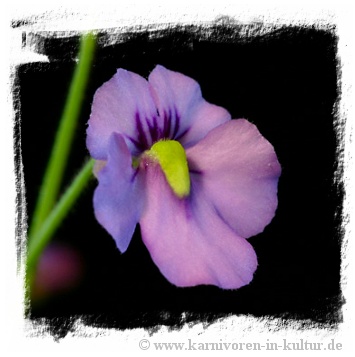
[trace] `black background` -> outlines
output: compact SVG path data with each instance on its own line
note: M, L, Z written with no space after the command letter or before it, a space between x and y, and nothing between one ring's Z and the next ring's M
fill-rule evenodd
M141 239L138 227L127 252L121 256L113 240L96 221L93 214L92 197L96 183L91 183L53 239L66 242L78 249L84 257L86 270L85 279L71 292L54 296L41 305L33 305L29 312L29 318L45 317L55 336L64 336L73 323L69 316L83 316L85 323L95 326L121 328L147 327L152 329L163 324L175 327L187 322L211 322L221 316L246 314L259 317L282 317L283 321L304 320L306 327L314 324L329 328L341 322L340 261L342 187L334 186L334 177L339 161L334 123L338 98L337 39L334 28L286 27L263 34L261 24L239 25L221 23L202 28L196 26L174 27L153 31L121 31L112 45L107 42L115 36L101 33L94 64L65 178L65 184L74 176L88 155L85 145L85 131L94 91L121 67L146 77L157 63L183 73L199 81L205 99L227 109L234 118L246 118L256 124L261 133L273 144L282 167L282 175L279 182L279 205L275 218L265 231L249 240L257 252L259 265L253 280L249 285L235 291L225 291L213 286L178 288L166 281L152 261ZM17 81L14 89L19 115L15 128L16 147L23 160L27 208L30 218L64 103L78 48L78 37L59 38L26 33L35 40L37 52L47 54L51 62L21 65L17 70ZM245 37L245 30L253 35Z

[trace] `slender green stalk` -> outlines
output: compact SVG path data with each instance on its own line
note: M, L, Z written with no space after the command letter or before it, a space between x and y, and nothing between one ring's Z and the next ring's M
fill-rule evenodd
M90 159L83 167L61 198L57 204L41 225L41 228L36 231L30 238L27 254L27 278L30 286L31 281L33 279L37 262L44 248L53 234L62 222L75 202L78 198L90 179L94 177L92 173L94 164L94 160Z
M67 99L57 133L52 151L41 187L29 231L30 236L35 235L54 206L57 199L62 181L63 175L69 152L73 139L83 99L95 48L96 39L94 35L90 33L82 36L79 54L79 61L76 67L69 91Z

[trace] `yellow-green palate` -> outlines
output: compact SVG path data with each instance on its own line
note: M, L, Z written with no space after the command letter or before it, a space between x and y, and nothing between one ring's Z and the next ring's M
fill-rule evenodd
M175 194L180 198L188 196L190 192L190 179L188 165L185 151L181 144L174 140L162 140L155 143L148 152L148 155L156 159L159 163L163 172L164 172L167 181Z

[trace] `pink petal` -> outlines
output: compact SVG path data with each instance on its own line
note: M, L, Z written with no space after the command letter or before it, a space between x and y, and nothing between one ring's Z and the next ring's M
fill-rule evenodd
M214 206L223 219L242 237L247 238L262 232L264 228L273 219L277 205L277 186L281 168L272 145L261 135L255 125L243 119L230 121L216 128L195 146L187 150L187 154L190 170L201 172L197 177L205 196Z
M109 141L107 165L98 172L98 176L99 184L94 193L94 209L96 217L100 224L113 236L120 251L124 252L127 248L134 232L135 227L142 213L144 202L144 187L141 174L132 168L132 159L127 146L122 136L118 134L112 134Z
M107 160L107 155L108 143L111 133L115 132L123 135L129 148L132 153L138 153L146 148L140 149L133 143L145 140L138 137L148 131L148 125L146 121L146 117L150 118L156 115L156 108L150 93L148 82L143 78L136 74L119 68L117 72L108 82L105 83L96 91L93 102L91 115L88 123L87 136L87 146L93 158L103 160ZM141 125L141 130L138 130L137 125ZM140 124L136 123L139 119Z
M152 93L160 114L171 112L177 114L172 116L173 120L171 133L176 135L169 136L172 139L177 139L186 147L190 146L197 142L215 127L231 119L230 115L225 109L209 103L203 99L200 87L196 81L180 73L168 70L162 66L158 65L151 73L148 80L152 88Z
M249 243L234 232L222 221L214 209L205 198L201 189L196 183L192 174L192 191L188 199L178 199L169 187L159 166L154 165L147 168L147 206L140 221L142 238L150 253L153 260L165 277L173 284L183 287L205 284L211 284L227 289L236 289L249 283L252 279L257 263L255 252Z

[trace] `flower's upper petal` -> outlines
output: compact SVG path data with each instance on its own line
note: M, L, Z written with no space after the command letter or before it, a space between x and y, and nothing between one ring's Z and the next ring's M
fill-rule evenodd
M226 224L220 218L211 204L207 202L199 186L194 183L194 175L192 175L192 190L190 196L185 199L179 199L173 192L167 183L163 174L158 165L147 168L146 177L147 205L140 222L142 238L153 260L165 277L173 284L183 287L205 284L215 285L227 289L235 289L247 284L251 281L257 265L256 255L252 247L245 239L240 237Z
M94 193L94 207L95 215L100 224L113 236L120 251L124 252L127 248L134 232L135 227L142 213L144 202L144 184L142 175L137 170L132 168L132 159L127 146L122 136L118 134L112 134L109 141L108 148L108 159L107 163L98 173L99 184Z
M247 238L261 232L274 216L277 205L277 191L278 179L281 172L281 168L272 145L261 135L256 126L243 119L229 121L229 122L216 128L197 144L186 152L189 164L190 170L199 172L198 180L205 194L223 220L241 236Z
M87 146L92 157L96 159L107 160L107 153L108 143L111 133L116 132L122 134L132 154L138 154L148 148L151 144L146 134L148 130L147 118L153 119L157 114L155 105L151 95L148 83L145 79L134 73L122 69L118 69L117 73L97 90L94 96L91 115L88 123L87 136Z
M187 147L196 143L215 127L231 119L230 114L223 108L209 103L202 98L201 89L196 81L180 73L168 70L162 66L158 65L151 73L148 80L151 86L153 96L157 106L159 114L163 120L169 119L169 138L180 141L183 146Z

